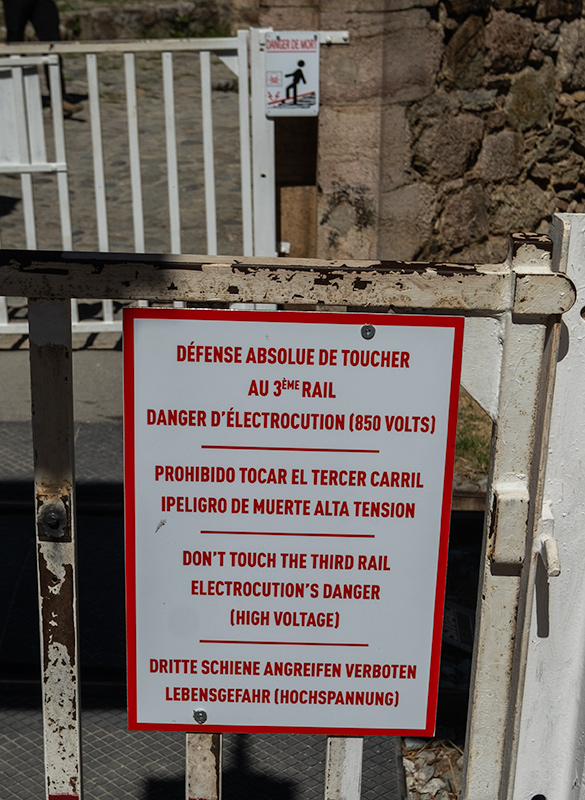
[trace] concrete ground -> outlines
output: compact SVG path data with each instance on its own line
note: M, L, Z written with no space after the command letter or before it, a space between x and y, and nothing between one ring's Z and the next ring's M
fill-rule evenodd
M100 334L90 346L86 346L90 336L78 334L74 338L73 367L74 375L74 416L77 421L87 423L122 422L122 359L121 336L117 334ZM19 342L20 336L0 337L0 420L6 422L30 422L30 376L27 340L15 349L5 349Z

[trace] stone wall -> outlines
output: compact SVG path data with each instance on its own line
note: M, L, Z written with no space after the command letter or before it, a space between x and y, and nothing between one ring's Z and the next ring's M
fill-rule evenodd
M585 19L581 19L581 0L448 0L438 3L432 0L270 0L260 8L260 22L282 28L349 29L352 44L322 49L322 110L319 118L317 251L319 256L495 262L505 259L509 234L514 231L547 232L554 212L585 210Z
M299 175L283 162L291 146L287 145L278 165L281 212L302 219L303 246L292 243L291 254L329 257L471 261L476 263L503 260L511 231L548 232L555 211L585 211L585 19L582 15L582 0L282 0L179 0L173 3L105 4L83 0L85 9L61 14L70 36L89 39L224 33L254 24L280 29L349 30L351 44L321 47L321 110L317 128L301 129L297 123L277 123L284 142L296 141L298 152L317 156L316 168L296 154ZM312 208L317 208L313 236L305 235ZM300 217L293 207L300 197L309 198ZM288 192L286 187L303 185L305 189Z

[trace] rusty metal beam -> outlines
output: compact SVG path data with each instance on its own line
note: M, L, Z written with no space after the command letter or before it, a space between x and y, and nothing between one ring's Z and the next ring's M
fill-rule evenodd
M20 251L3 251L0 255L0 294L58 298L115 298L123 300L214 302L253 302L371 307L400 311L429 311L498 314L513 308L515 314L544 315L564 312L574 302L574 287L564 275L538 273L529 269L512 271L508 264L476 266L418 264L405 262L335 261L197 256L63 253Z
M73 435L73 411L70 302L66 300L47 300L30 298L29 304L31 388L36 508L37 553L43 682L43 707L47 800L78 800L81 796L81 757L80 750L76 564Z

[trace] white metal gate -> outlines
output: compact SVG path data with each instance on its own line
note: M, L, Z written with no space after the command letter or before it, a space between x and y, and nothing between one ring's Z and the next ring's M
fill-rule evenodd
M476 652L466 755L466 797L470 800L512 798L520 703L525 672L525 639L535 541L542 512L542 468L546 460L546 445L561 314L573 305L576 293L569 278L552 270L550 241L545 237L517 236L508 262L499 265L473 266L398 264L390 268L375 262L336 262L271 260L171 257L7 254L0 266L0 291L29 297L31 366L39 583L42 627L46 765L48 798L81 797L76 600L75 511L72 422L70 298L74 296L220 303L265 301L280 304L308 303L358 307L377 313L403 312L454 313L467 317L462 382L495 421ZM189 734L187 738L187 798L220 798L221 741L219 734ZM357 800L360 795L361 740L333 738L329 740L325 796L329 800Z
M0 113L4 122L0 134L0 178L9 175L21 177L24 238L0 223L0 243L4 248L169 253L196 252L214 255L219 252L270 257L276 255L274 121L266 119L264 103L264 29L253 29L229 38L177 39L126 42L10 44L0 59ZM36 67L49 64L51 79L50 107L61 109L58 55L64 59L66 73L73 71L79 85L86 86L88 119L68 121L64 130L61 113L53 113L51 127L42 108L42 89ZM122 330L120 321L115 319L111 299L103 302L102 320L80 321L75 301L73 305L74 331ZM27 333L27 322L12 320L6 300L0 297L0 332ZM79 203L91 193L91 235L76 238L76 229L89 223L80 217ZM164 165L164 176L149 187L146 182L153 160ZM323 43L348 43L346 31L321 33ZM33 185L39 175L57 174L58 194L48 185ZM149 117L160 109L160 135L153 139ZM112 152L127 164L112 164ZM36 210L35 194L41 194L41 210ZM40 216L44 223L45 237L38 231ZM186 88L179 97L180 77ZM147 104L149 94L155 95L155 103Z

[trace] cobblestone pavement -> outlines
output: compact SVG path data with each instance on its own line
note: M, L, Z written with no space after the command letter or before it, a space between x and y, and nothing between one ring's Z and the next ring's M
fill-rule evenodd
M207 253L204 186L199 54L176 53L173 58L174 70L176 133L181 213L182 253ZM165 126L161 60L160 55L138 54L136 60L138 111L146 252L170 252ZM134 252L126 102L122 54L98 57L100 97L110 252ZM220 60L212 56L212 96L218 242L218 252L222 254L242 254L241 222L238 98L234 76ZM64 72L68 92L74 100L85 101L81 112L65 120L74 250L98 251L90 119L84 56L66 56ZM39 249L61 249L56 176L44 174L33 177ZM19 176L2 174L0 178L0 231L2 246L7 249L25 248L24 223ZM43 110L49 159L53 159L51 110L47 107Z

